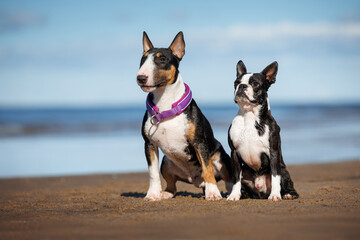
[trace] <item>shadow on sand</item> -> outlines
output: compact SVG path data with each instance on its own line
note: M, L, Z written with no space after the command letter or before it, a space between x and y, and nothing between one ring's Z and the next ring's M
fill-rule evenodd
M204 194L202 193L194 193L183 191L181 192L177 192L175 195L175 197L179 197L177 196L184 197L200 198L204 197ZM121 194L122 197L139 198L143 198L147 195L145 193L133 192L126 192Z

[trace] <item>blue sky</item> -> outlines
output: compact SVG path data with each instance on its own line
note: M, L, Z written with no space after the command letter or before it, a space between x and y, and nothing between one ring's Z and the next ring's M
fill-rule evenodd
M233 103L233 83L235 76L235 67L238 60L242 59L250 72L258 72L274 60L280 62L277 83L270 88L270 101L279 103L298 102L304 103L349 102L360 102L360 1L165 1L30 1L2 0L0 4L0 107L25 107L60 106L72 107L85 106L121 106L143 104L146 96L137 85L135 79L142 51L142 31L146 31L154 45L158 47L167 47L179 30L184 31L186 46L186 53L180 65L180 71L185 82L189 84L197 101L204 104L221 103Z

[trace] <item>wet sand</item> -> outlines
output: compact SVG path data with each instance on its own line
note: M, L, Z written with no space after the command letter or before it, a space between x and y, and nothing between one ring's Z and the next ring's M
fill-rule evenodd
M292 201L271 202L267 200L246 199L235 202L223 200L211 202L205 201L201 190L187 184L178 183L178 193L175 198L158 202L147 202L143 201L148 185L147 173L78 176L45 178L0 179L0 239L163 239L321 239L360 239L360 161L337 163L289 166L289 170L300 198ZM225 192L224 183L218 183L221 190Z

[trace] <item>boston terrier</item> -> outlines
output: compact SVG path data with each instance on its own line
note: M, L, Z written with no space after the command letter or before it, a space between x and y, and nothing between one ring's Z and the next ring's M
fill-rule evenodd
M228 140L231 150L231 157L234 161L238 161L241 165L240 173L243 192L248 193L250 197L267 198L273 201L278 201L282 199L297 199L299 196L295 189L289 173L283 160L281 149L280 128L271 114L267 93L270 86L275 82L278 69L278 63L274 62L269 65L260 73L248 73L243 62L239 61L237 65L237 77L234 83L235 93L234 101L239 107L239 111L237 115L233 120L228 133Z
M168 48L155 48L144 31L143 36L143 54L137 76L137 83L143 91L149 93L146 102L147 110L143 118L142 133L145 143L145 153L148 165L150 181L149 188L144 200L151 201L172 198L176 192L176 182L181 181L192 184L205 190L205 200L217 200L223 198L216 184L220 179L225 181L227 190L230 194L227 200L239 200L241 188L240 177L240 163L231 159L225 152L222 146L214 137L212 129L208 121L202 113L192 96L189 86L184 83L178 69L179 64L185 53L185 44L182 31L178 33ZM162 192L159 171L159 147L164 154L161 166L161 172L167 184L166 190Z

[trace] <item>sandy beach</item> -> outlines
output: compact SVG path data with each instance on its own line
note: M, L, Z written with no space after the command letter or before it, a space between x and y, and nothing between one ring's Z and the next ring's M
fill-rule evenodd
M147 202L143 201L148 185L148 173L141 173L38 178L0 179L0 239L261 239L360 239L360 161L352 161L338 163L298 165L288 167L301 198L291 201L271 202L267 200L246 199L235 202L223 200L211 202L205 201L201 190L187 184L178 183L178 193L175 198L158 202ZM218 182L220 189L224 191L224 182Z

